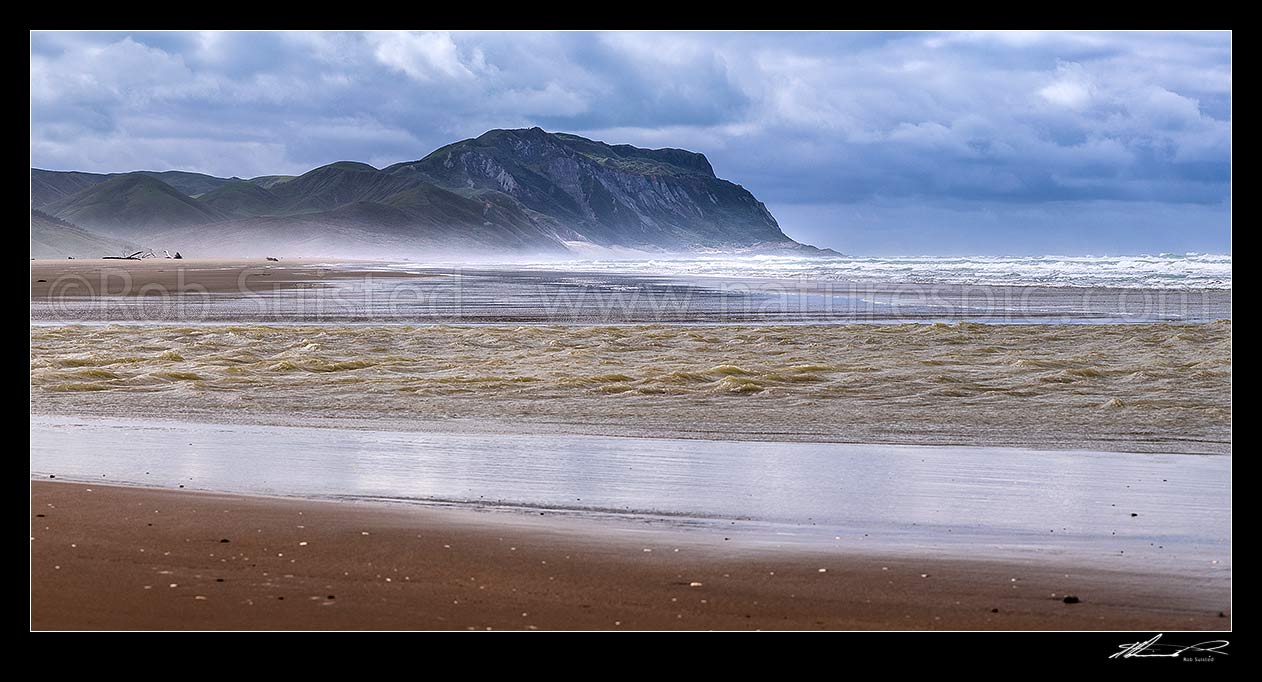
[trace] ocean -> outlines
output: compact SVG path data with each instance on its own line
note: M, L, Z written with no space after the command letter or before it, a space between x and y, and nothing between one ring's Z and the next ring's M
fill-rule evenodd
M955 284L959 285L1179 289L1231 289L1231 255L1188 253L1121 256L951 256L841 257L815 258L765 255L741 257L727 255L631 260L582 260L516 264L531 269L629 273L659 276L692 276L722 278L754 278L906 284Z
M900 323L968 322L1014 324L1201 322L1231 319L1231 256L1191 255L1114 258L848 258L814 259L774 257L708 258L459 265L411 262L316 262L309 280L287 288L258 288L274 274L286 272L287 264L254 264L242 269L240 288L209 293L192 282L181 288L148 285L128 296L92 296L85 293L129 281L127 272L102 271L99 282L81 274L52 276L45 295L31 297L31 319L34 324L105 323L414 324L681 324ZM218 270L230 271L241 265L223 264Z

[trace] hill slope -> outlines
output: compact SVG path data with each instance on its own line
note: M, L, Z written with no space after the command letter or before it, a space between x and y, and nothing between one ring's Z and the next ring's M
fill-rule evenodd
M248 181L232 180L198 197L199 202L231 218L271 215L280 209L281 200L267 189Z
M144 174L123 174L90 186L79 192L47 205L44 210L58 218L114 236L133 237L161 230L188 227L222 220L226 217L218 211L180 192L166 183Z
M149 176L168 184L182 193L192 197L196 197L211 191L227 183L237 179L225 179L199 173L180 171L136 171L135 173Z
M110 176L91 173L50 171L32 168L31 173L31 200L33 208L40 209L56 201L63 199L87 188L108 180Z
M123 240L118 240L86 230L78 226L58 219L39 210L32 210L30 224L31 234L31 257L45 259L50 258L63 259L68 257L81 258L98 258L104 256L115 256L138 250L137 246Z
M188 253L254 257L284 253L299 255L338 255L346 257L395 257L425 253L469 254L504 253L565 254L565 247L540 229L516 207L503 208L466 198L431 185L419 185L391 197L387 203L356 202L325 211L286 216L254 217L206 225L194 231L178 230L157 235L153 238Z

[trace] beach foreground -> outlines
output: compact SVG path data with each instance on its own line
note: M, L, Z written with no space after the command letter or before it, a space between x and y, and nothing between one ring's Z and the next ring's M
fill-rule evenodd
M33 629L852 629L1138 630L1229 629L1230 610L1207 593L1171 589L1159 576L1125 574L1052 564L758 551L662 532L603 534L565 519L481 518L474 512L32 481L31 619Z

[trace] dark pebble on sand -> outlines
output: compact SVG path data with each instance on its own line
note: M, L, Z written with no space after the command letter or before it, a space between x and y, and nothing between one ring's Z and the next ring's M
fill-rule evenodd
M224 579L222 578L216 578L216 582L220 582L220 583L224 582Z
M36 517L42 518L46 516L47 515L40 513L42 514L36 514Z
M1136 513L1131 513L1131 517L1136 517L1139 515Z
M1220 611L1218 614L1218 617L1221 618L1226 618L1226 616L1225 612Z
M182 485L177 486L182 489L183 487L184 489L184 485L180 484Z
M1075 596L1067 596L1063 599L1063 603L1068 604L1076 604L1080 603L1080 599Z
M282 600L286 599L282 596L277 597L278 600Z
M49 478L51 479L55 479L55 475L50 475Z
M228 539L224 538L219 541L221 543L228 543L231 541Z
M999 609L997 608L992 608L991 613L999 613Z
M334 600L336 596L332 595L328 595L327 598L329 600Z

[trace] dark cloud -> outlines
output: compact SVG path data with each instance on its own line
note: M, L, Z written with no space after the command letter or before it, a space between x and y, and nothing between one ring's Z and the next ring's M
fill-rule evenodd
M1176 214L1223 217L1230 190L1231 34L1222 33L492 33L36 32L31 35L31 155L36 167L100 171L175 168L238 176L299 172L343 158L381 165L420 157L443 144L493 128L539 125L614 142L689 148L707 153L719 174L747 187L777 210L787 231L825 229L796 223L800 216L861 215L865 207L908 220L954 215L957 206L992 207L1040 224L1067 214L1044 206L1078 206L1101 231L1119 204L1156 217L1162 205L1210 207ZM1195 227L1228 249L1229 228L1221 221ZM940 211L896 211L890 206L929 206ZM1142 232L1116 229L1143 248ZM854 206L855 210L820 212L820 206Z

